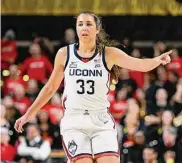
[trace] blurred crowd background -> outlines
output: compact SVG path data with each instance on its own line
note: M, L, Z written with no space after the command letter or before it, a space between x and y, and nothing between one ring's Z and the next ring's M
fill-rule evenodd
M110 92L108 98L111 104L109 109L115 120L118 133L118 138L122 163L182 163L182 15L182 2L173 0L169 1L164 0L158 1L143 1L133 0L129 1L119 0L101 0L95 1L91 0L87 1L79 0L75 1L71 0L64 1L50 0L24 1L26 0L2 0L1 55L1 78L0 82L1 90L0 126L1 142L1 161L11 163L15 162L26 163L65 163L67 160L63 150L59 124L64 112L64 108L62 105L62 94L64 90L64 86L62 81L57 92L49 102L42 108L34 119L24 127L24 132L19 134L14 131L14 124L16 119L23 115L35 99L41 89L47 81L53 69L54 60L57 50L62 47L78 41L75 31L75 20L74 16L83 10L91 10L102 16L104 28L111 38L116 40L123 44L119 47L129 55L139 58L151 58L157 56L171 49L174 51L171 53L172 62L165 66L160 66L154 70L146 73L121 69L120 76L118 81L112 80L110 84Z

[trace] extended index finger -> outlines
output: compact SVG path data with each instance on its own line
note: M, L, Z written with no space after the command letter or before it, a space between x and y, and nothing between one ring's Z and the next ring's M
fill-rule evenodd
M168 55L172 54L173 51L171 50L169 51L164 53L163 55Z

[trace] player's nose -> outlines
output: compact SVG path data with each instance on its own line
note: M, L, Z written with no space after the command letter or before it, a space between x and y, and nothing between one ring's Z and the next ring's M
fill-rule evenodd
M83 31L88 31L88 26L87 25L83 25L82 30Z

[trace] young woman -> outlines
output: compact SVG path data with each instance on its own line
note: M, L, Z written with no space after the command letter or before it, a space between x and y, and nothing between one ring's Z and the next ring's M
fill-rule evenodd
M54 95L64 77L65 79L65 88L63 98L63 104L65 108L65 113L61 123L61 132L63 139L65 151L68 157L71 162L78 163L93 163L95 159L97 163L120 163L119 157L116 128L111 116L108 112L109 103L107 100L107 96L109 88L110 74L113 78L117 78L118 74L118 67L120 67L145 72L153 69L160 65L164 65L170 62L169 54L173 51L170 51L152 59L140 59L131 57L122 51L112 46L117 44L113 41L109 41L106 34L102 28L102 24L100 18L93 13L89 12L83 12L78 15L76 24L77 34L80 41L76 44L72 44L66 47L61 48L56 55L54 69L50 78L39 94L37 98L25 114L15 122L15 128L18 132L22 132L23 130L22 126L38 113L40 108L47 103L50 98Z

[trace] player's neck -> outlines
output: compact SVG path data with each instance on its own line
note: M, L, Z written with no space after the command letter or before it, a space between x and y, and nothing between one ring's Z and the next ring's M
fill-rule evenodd
M81 52L83 54L89 54L94 52L96 47L96 46L95 42L92 42L84 43L80 41L79 44L79 50L78 48L79 52Z

